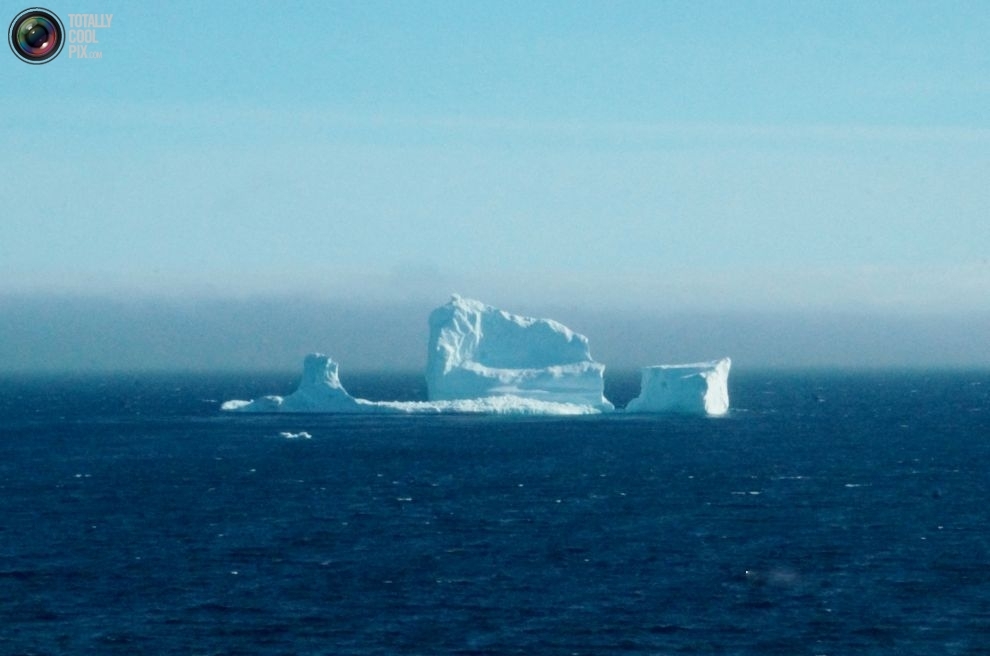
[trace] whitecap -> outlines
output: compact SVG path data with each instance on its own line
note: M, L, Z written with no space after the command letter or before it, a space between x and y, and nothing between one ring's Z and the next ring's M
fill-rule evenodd
M311 434L305 431L295 433L284 431L279 433L279 436L286 439L310 439L312 438Z

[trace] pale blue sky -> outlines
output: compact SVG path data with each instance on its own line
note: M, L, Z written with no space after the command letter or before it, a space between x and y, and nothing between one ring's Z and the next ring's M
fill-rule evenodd
M80 61L63 54L45 66L27 66L11 55L0 58L5 98L0 111L5 157L0 167L4 228L0 257L4 288L92 288L146 292L228 293L300 291L321 295L435 295L455 286L464 292L534 300L608 293L614 302L710 305L990 305L990 227L990 3L844 2L532 2L149 3L94 1L49 3L55 13L114 13L112 28L99 32L104 59ZM10 17L25 7L4 0Z
M0 205L0 291L184 297L304 296L441 303L452 290L511 308L555 303L645 311L789 310L924 313L990 311L990 2L370 2L53 2L46 6L66 20L69 13L113 13L113 27L99 32L102 60L72 60L65 49L52 63L33 67L0 52ZM1 0L6 21L30 5Z

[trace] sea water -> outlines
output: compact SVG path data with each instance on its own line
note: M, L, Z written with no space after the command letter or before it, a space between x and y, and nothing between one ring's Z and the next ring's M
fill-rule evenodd
M893 654L985 654L990 640L990 372L748 372L736 370L730 381L732 412L723 418L636 416L558 418L459 416L250 416L219 413L220 401L293 389L293 376L223 375L8 377L0 381L0 654ZM416 376L368 375L342 381L355 395L378 399L422 399L423 382ZM608 377L606 394L620 406L637 393L638 374Z

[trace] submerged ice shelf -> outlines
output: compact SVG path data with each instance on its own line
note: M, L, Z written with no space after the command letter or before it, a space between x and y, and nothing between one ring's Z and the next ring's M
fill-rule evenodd
M266 396L250 401L231 400L222 404L221 410L238 412L339 413L463 413L564 415L595 414L616 410L604 396L603 365L592 359L587 338L552 320L523 317L457 295L430 314L430 335L426 376L429 401L372 401L352 397L340 383L337 363L324 354L311 354L305 357L303 375L295 392L286 396ZM687 365L661 365L644 368L640 395L627 406L627 412L648 413L672 412L717 415L725 414L729 408L727 387L730 359Z

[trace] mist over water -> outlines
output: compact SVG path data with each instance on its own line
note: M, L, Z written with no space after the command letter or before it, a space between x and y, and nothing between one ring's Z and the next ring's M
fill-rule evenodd
M342 376L358 371L422 371L426 361L429 312L447 298L390 303L280 297L242 299L154 297L132 298L87 297L79 295L9 295L0 297L0 372L65 371L299 370L304 354L323 351L340 361ZM984 337L990 333L990 312L899 315L877 311L775 311L600 310L590 301L583 306L528 303L504 305L509 311L557 320L589 338L593 356L611 369L628 369L660 363L689 362L731 355L735 368L790 367L933 367L976 368L990 366Z

